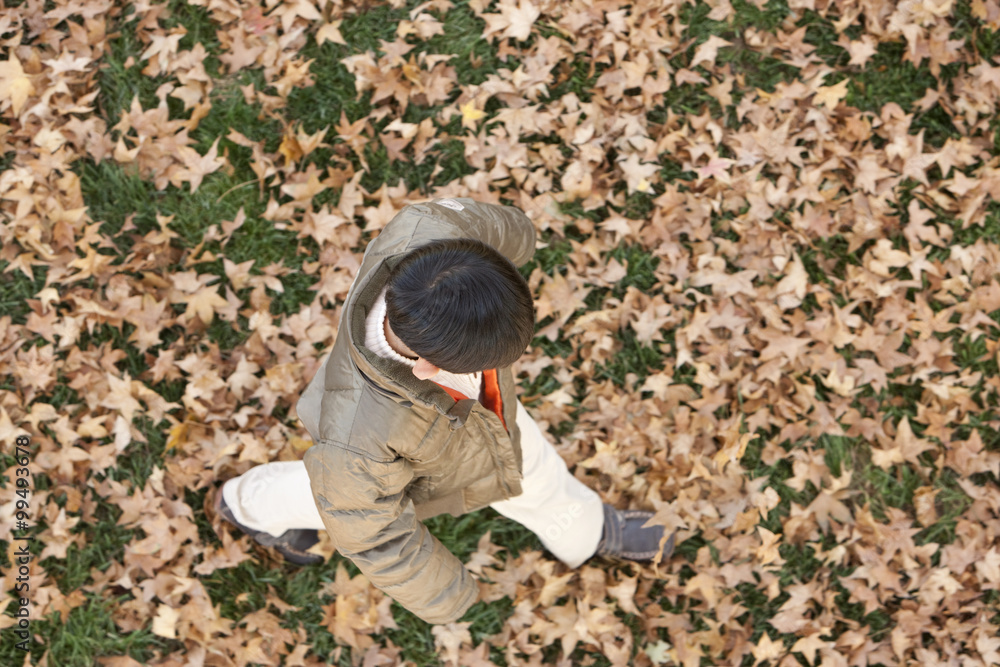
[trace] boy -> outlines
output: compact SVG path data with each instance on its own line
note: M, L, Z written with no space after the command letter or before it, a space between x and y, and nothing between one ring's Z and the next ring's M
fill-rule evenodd
M297 403L297 413L315 442L301 462L277 462L259 466L224 484L215 502L220 514L262 544L274 547L292 562L304 564L323 560L305 551L318 541L318 529L327 529L335 546L375 585L429 624L457 621L478 598L478 586L461 562L430 534L420 520L445 512L460 515L487 505L533 530L548 550L572 568L594 555L649 561L658 553L664 534L663 526L642 527L653 512L614 510L568 472L568 468L517 399L511 365L525 350L534 332L534 308L529 288L515 267L532 258L535 234L531 221L517 208L453 197L405 207L370 244L345 302L335 346ZM672 552L674 535L664 544L664 559Z

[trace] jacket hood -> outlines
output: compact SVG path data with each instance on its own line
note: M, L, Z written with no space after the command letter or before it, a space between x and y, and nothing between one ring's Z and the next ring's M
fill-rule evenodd
M397 256L376 261L364 275L358 275L358 287L344 309L341 326L346 324L350 342L349 351L351 359L368 382L383 392L397 397L400 403L408 401L447 414L454 404L454 400L437 383L416 378L409 367L390 359L382 358L365 347L366 319L374 303L385 284L392 269L402 258Z

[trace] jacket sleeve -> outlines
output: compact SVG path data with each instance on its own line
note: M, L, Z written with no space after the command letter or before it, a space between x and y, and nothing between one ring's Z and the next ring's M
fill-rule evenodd
M426 204L434 213L436 217L444 218L461 229L464 236L477 239L490 245L511 260L518 267L529 261L534 254L535 232L534 225L524 212L515 207L481 202L468 198L447 198L432 200Z
M416 517L412 501L402 492L414 475L409 462L402 458L390 461L380 461L332 444L319 443L307 451L304 459L317 505L324 523L338 551L353 561L371 583L428 623L456 622L478 599L478 586L459 559L441 544Z

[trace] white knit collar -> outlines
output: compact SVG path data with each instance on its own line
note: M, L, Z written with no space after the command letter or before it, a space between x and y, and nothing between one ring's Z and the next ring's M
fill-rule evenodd
M405 357L394 350L389 343L385 334L386 310L387 310L386 297L387 287L382 289L366 319L366 346L381 357L402 363L411 368L416 367L416 360Z

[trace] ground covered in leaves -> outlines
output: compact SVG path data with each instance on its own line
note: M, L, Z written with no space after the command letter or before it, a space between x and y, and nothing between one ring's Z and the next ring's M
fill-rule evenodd
M3 588L0 661L5 665L133 667L139 665L783 665L1000 664L1000 452L997 361L1000 336L1000 32L998 0L426 1L422 2L1 0L0 10L0 455ZM340 308L367 242L408 202L464 195L521 207L540 231L537 255L523 270L537 298L538 336L517 368L525 405L549 430L575 474L617 506L656 509L656 521L680 532L676 555L652 568L591 563L570 571L546 554L533 534L489 511L429 521L432 530L485 584L468 622L431 627L394 604L324 543L327 564L301 570L276 561L207 512L216 484L262 462L298 459L310 444L292 406L336 336ZM29 519L38 545L30 565L31 651L15 649L16 437L31 438Z

